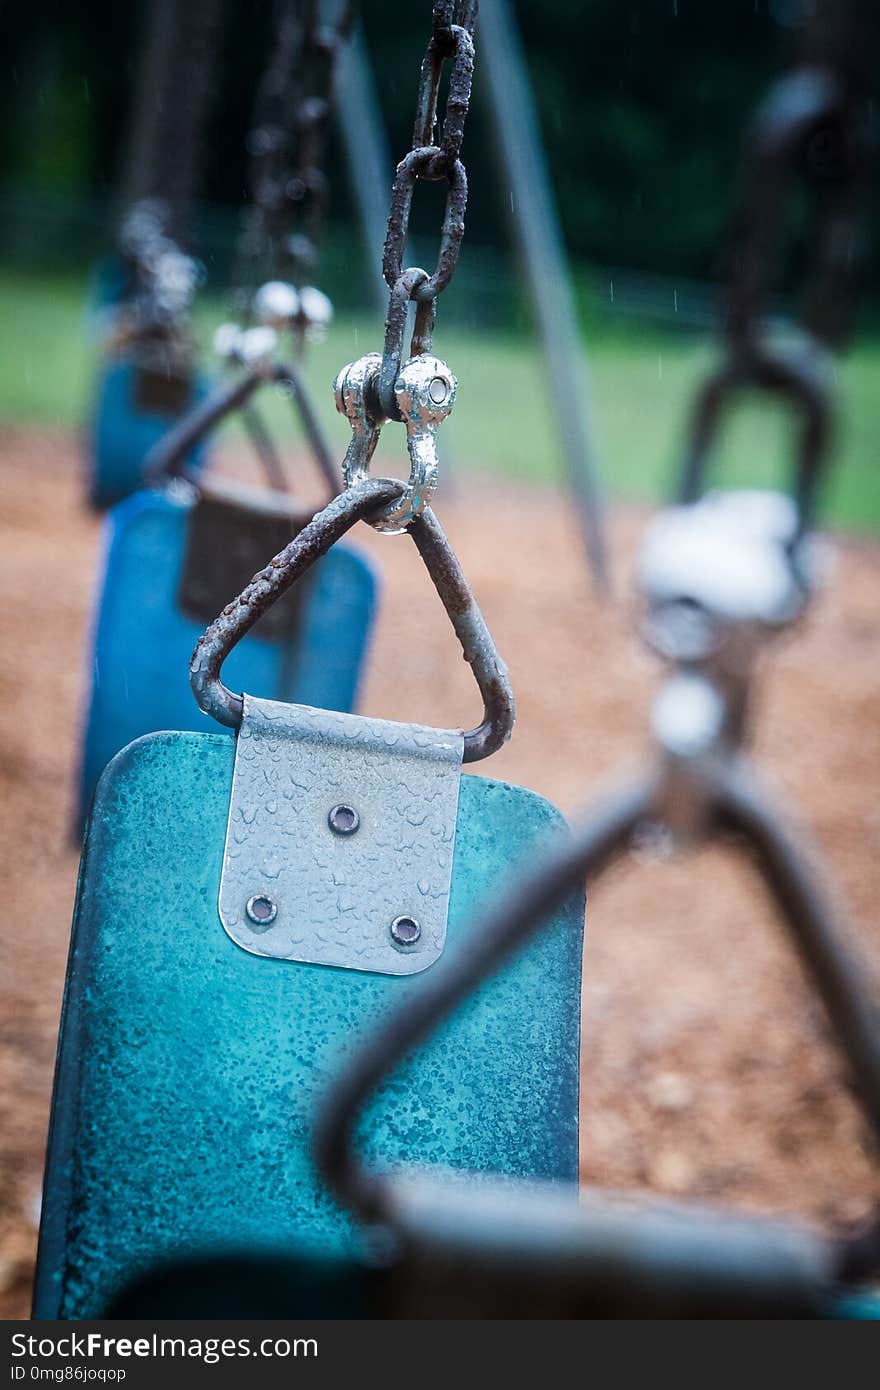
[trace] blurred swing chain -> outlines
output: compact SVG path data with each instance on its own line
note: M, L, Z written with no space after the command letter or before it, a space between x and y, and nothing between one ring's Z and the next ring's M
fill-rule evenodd
M733 352L754 353L760 333L760 313L781 232L786 195L799 175L822 202L814 259L805 283L804 327L813 339L830 349L841 350L848 336L852 281L865 247L860 217L866 170L867 110L840 76L829 70L800 68L774 84L756 114L747 138L752 153L747 174L746 210L738 246L725 328L726 343Z
M189 318L191 302L202 277L202 267L196 259L181 250L169 234L170 207L162 198L144 198L130 208L121 226L119 240L120 251L129 267L130 284L127 292L113 312L108 346L113 354L133 353L142 373L153 373L161 394L170 383L188 381L192 371L194 344Z
M280 334L290 329L298 356L307 340L322 339L334 312L329 298L308 282L317 260L317 243L327 202L328 184L321 166L338 54L349 34L353 18L351 0L276 0L274 39L257 94L254 125L249 135L251 204L246 213L239 249L232 302L239 321L221 324L214 336L214 349L225 362L245 369L243 392L222 390L190 424L199 432L232 410L241 410L243 422L272 488L287 491L284 468L270 431L250 399L255 383L271 380L291 396L320 471L333 496L342 482L311 403L295 368L273 360ZM179 440L170 451L179 464ZM158 458L156 468L166 468L166 461Z
M703 490L708 455L723 408L731 394L745 386L776 394L803 416L803 431L793 491L804 530L811 521L830 436L831 398L827 352L843 348L849 333L855 274L865 251L861 220L868 161L870 95L863 68L865 45L858 42L865 15L855 3L820 6L797 67L771 87L747 134L746 192L738 230L723 330L724 356L698 391L678 500L694 502ZM803 337L798 347L784 349L768 343L761 315L779 252L786 206L798 181L809 186L817 203L816 255L805 279L805 304L801 326Z
M186 378L191 370L193 345L188 322L189 307L202 275L202 266L187 252L203 141L204 124L211 96L211 78L221 26L222 0L190 0L185 6L174 0L158 0L149 10L144 61L136 95L124 200L125 212L119 234L119 250L128 274L112 320L112 342L116 350L136 350L139 366L156 372L158 378Z
M468 178L460 154L473 81L477 0L434 0L430 39L422 61L412 147L396 168L383 254L383 276L390 290L382 355L371 353L343 368L335 381L336 408L349 419L353 435L342 467L347 487L366 479L382 426L389 420L405 423L411 468L409 481L398 501L370 521L377 530L397 535L420 516L429 503L439 477L435 432L453 408L458 382L447 365L431 353L437 299L453 278L463 237ZM403 260L415 185L418 180L446 181L448 188L437 261L432 275L417 267L404 268ZM446 62L450 63L448 95L438 137L438 96ZM416 305L408 362L401 364L410 302Z
M235 338L226 325L217 346L223 356L248 363L271 350L268 333L291 325L301 346L303 339L321 336L333 312L328 298L309 283L317 258L317 245L327 205L328 183L321 166L338 54L349 34L354 14L350 0L340 0L332 21L324 22L322 0L278 0L277 36L258 91L255 124L247 140L251 159L249 183L253 200L241 240L236 308L247 324L254 314L262 328L243 331ZM266 272L272 278L258 290L254 286Z

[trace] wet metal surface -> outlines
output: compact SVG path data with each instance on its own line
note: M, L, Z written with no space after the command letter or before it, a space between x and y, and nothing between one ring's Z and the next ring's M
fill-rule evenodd
M244 714L238 732L219 904L222 926L237 944L253 954L278 959L396 975L419 973L440 958L445 942L463 741L461 733L322 711L244 696ZM254 897L269 896L277 911L256 936L246 906ZM356 834L339 834L328 819L343 803L356 810ZM388 925L409 916L422 927L417 939L399 940Z

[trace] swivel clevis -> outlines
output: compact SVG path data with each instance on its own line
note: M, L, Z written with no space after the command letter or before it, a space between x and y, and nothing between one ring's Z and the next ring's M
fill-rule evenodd
M436 431L451 412L456 398L457 380L445 362L425 351L411 357L401 367L394 383L394 416L405 423L411 475L402 496L370 522L376 529L386 534L400 534L426 509L438 482L438 461ZM383 359L379 353L370 353L343 368L338 375L334 386L337 409L348 418L353 433L343 463L344 482L347 488L368 478L370 464L382 427L389 418L380 404L379 377Z

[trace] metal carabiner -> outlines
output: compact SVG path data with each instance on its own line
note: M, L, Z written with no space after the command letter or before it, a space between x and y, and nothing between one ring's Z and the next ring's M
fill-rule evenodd
M221 667L231 651L275 601L360 520L372 521L377 513L399 505L406 485L394 479L368 479L354 484L313 517L291 543L272 560L221 613L198 641L190 666L191 686L201 710L228 727L238 728L243 712L242 696L227 689L220 680ZM464 736L463 762L479 761L499 748L510 736L514 719L514 701L508 675L458 561L434 513L430 509L415 519L408 529L444 605L478 685L483 703L483 721Z

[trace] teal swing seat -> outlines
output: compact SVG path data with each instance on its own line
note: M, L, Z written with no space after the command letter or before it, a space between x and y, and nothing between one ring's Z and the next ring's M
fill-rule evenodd
M311 1155L316 1100L369 1030L423 988L444 949L465 945L478 908L500 892L513 862L567 832L557 811L525 789L460 773L460 764L491 752L507 735L513 715L506 676L432 513L411 526L480 683L487 718L473 734L438 731L235 696L218 682L219 664L274 599L354 523L400 495L400 485L380 480L359 484L325 509L212 625L193 659L193 682L203 708L227 724L239 720L238 735L166 731L140 738L117 754L101 777L87 826L67 977L46 1174L34 1317L76 1319L101 1317L129 1285L167 1263L197 1253L247 1249L258 1261L290 1246L343 1265L362 1245L358 1227L320 1179ZM576 1183L578 1164L578 1071L583 895L577 890L551 915L542 936L508 963L378 1095L363 1129L369 1152L394 1159ZM375 908L386 899L403 910L392 923Z

